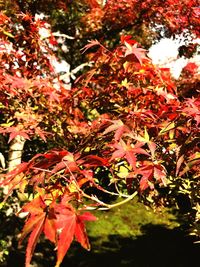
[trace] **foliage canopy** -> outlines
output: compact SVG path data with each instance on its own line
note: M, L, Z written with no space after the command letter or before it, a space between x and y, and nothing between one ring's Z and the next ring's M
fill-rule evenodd
M24 155L24 161L9 172L2 170L0 186L7 189L6 200L15 191L26 200L18 214L26 215L26 220L19 242L29 235L26 256L26 267L30 266L31 259L37 242L42 233L57 247L57 260L56 267L60 265L71 243L75 239L86 249L90 248L84 222L96 220L88 210L97 209L103 210L112 208L125 203L137 195L142 202L155 207L177 203L179 196L184 196L189 206L188 210L191 222L196 225L195 232L198 233L199 215L200 211L199 200L200 155L199 151L200 99L198 86L199 80L196 64L186 66L180 81L176 82L171 78L169 69L154 67L146 52L137 41L142 38L144 46L148 46L148 41L145 37L152 29L152 23L164 25L167 33L174 34L187 29L197 36L199 29L198 19L199 11L197 1L172 1L131 1L109 1L104 5L92 0L83 2L75 1L71 2L59 1L57 7L64 17L72 10L69 21L74 19L79 21L80 37L77 42L82 45L85 36L96 37L86 44L82 50L92 66L78 78L70 90L56 72L53 63L56 58L54 48L58 43L49 26L44 20L37 19L33 16L37 11L37 1L19 1L13 2L14 7L9 11L0 13L0 75L1 79L0 92L0 132L7 143L12 144L19 137L26 142L42 139L43 148L38 147L29 157ZM111 204L105 200L104 195L124 197L123 201ZM39 11L49 11L49 21L54 22L52 12L42 0ZM46 39L40 37L40 28L48 29L49 33ZM120 34L120 43L113 41L117 35L111 35L112 31ZM12 10L24 11L14 16ZM123 31L132 33L135 38L128 34L122 34ZM138 34L134 34L139 29L144 29ZM65 2L66 8L61 10ZM53 6L55 1L49 1ZM104 41L97 40L105 37ZM23 6L26 10L19 10ZM12 3L6 0L7 5Z

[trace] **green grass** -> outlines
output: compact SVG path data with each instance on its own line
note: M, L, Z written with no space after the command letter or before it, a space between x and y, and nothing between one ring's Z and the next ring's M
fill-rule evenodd
M99 219L95 222L91 222L87 224L88 234L91 238L98 238L99 242L100 243L105 241L109 235L119 235L122 237L136 237L143 234L141 230L141 226L148 224L161 225L165 225L167 228L172 229L180 225L178 223L176 220L176 217L166 209L163 208L162 210L155 212L151 209L146 207L142 204L138 203L136 199L135 199L124 205L117 207L107 211L96 211L92 213Z
M72 246L67 255L61 267L145 267L199 267L198 261L200 253L200 247L195 245L192 241L181 228L176 218L172 213L172 210L165 209L155 212L138 202L134 199L128 203L108 211L97 211L93 212L98 219L96 222L89 222L87 225L88 233L92 247L90 252L83 250L77 244Z
M176 218L172 213L172 210L164 209L156 212L137 202L137 198L128 203L108 211L96 211L92 213L99 219L95 222L87 222L88 233L92 248L90 252L83 250L78 244L74 244L70 249L61 267L145 267L199 267L198 261L200 253L200 247L195 245L192 241L181 228Z

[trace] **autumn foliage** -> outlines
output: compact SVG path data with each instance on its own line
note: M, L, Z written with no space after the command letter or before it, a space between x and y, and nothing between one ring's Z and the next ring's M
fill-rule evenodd
M192 212L191 220L193 224L198 224L200 210L199 205L199 172L200 155L199 151L200 101L198 88L192 96L185 96L170 75L169 69L159 68L153 65L145 50L129 35L121 35L120 44L111 50L97 40L91 40L82 50L88 57L92 65L89 70L81 75L70 90L55 71L52 63L56 56L49 45L57 45L52 34L47 41L40 38L39 27L47 27L44 21L34 20L30 15L19 15L15 18L19 24L1 12L0 19L0 75L1 79L0 90L0 104L1 118L0 133L7 138L8 143L12 142L17 136L21 136L26 140L42 139L44 144L50 142L49 151L37 151L29 161L23 162L10 172L3 171L0 185L7 188L6 200L15 190L26 197L18 216L26 215L26 219L19 242L20 244L28 236L26 255L26 267L30 266L31 259L41 234L54 243L57 250L57 260L56 267L60 265L73 240L77 241L86 249L90 249L84 221L92 221L96 219L88 210L98 209L102 210L111 208L130 200L137 194L139 199L147 204L155 206L174 204L178 195L183 193L190 203ZM95 16L99 16L97 28L102 26L102 17L117 27L125 27L125 23L137 16L136 10L142 10L150 20L154 13L164 12L158 3L153 6L150 15L146 10L151 1L120 1L108 1L103 9L96 1L88 1L91 9L95 9ZM165 13L170 28L183 29L188 22L184 17L188 11L182 9L180 3L176 5ZM110 204L101 197L101 193L125 198L120 203ZM176 7L181 9L179 19L170 15ZM185 70L195 76L196 67L190 64ZM83 20L86 24L94 15L87 13ZM116 15L126 8L130 12L124 12L125 19ZM198 9L192 7L191 12L198 14ZM167 17L174 19L174 25ZM106 187L104 179L109 180ZM108 188L112 184L112 191ZM138 8L133 10L134 5Z

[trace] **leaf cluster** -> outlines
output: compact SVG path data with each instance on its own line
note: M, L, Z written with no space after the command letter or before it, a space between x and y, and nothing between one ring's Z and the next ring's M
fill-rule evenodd
M79 78L71 90L67 89L65 84L54 71L52 61L55 56L47 41L40 39L39 27L47 27L45 23L28 15L18 15L18 24L1 12L0 17L0 71L1 83L0 101L1 119L0 132L7 137L9 143L19 136L29 140L40 138L45 142L53 143L54 148L44 153L37 153L28 161L23 162L10 172L1 175L0 186L8 189L7 199L15 190L25 197L26 201L18 215L27 217L21 234L20 243L29 235L26 256L26 267L30 266L30 262L37 242L42 233L55 245L57 252L57 260L56 267L60 266L61 262L71 243L75 239L86 249L90 248L83 221L95 219L88 211L93 209L106 210L126 203L137 195L139 199L156 207L177 202L177 196L183 195L189 198L191 222L199 224L199 152L200 98L197 90L195 95L187 97L180 93L175 83L171 78L169 70L156 67L147 56L147 51L128 35L121 35L121 43L114 49L109 49L96 40L88 43L82 51L87 52L92 65L90 69ZM119 196L124 199L120 202L110 204L99 198L97 192L102 192L112 196ZM89 1L91 8L99 9L95 1ZM111 2L103 8L108 8ZM126 1L122 1L123 8ZM102 183L106 179L109 183Z

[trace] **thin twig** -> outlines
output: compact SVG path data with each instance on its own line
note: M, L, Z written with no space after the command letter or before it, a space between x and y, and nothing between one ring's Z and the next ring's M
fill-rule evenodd
M133 199L138 193L136 190L134 193L128 196L127 197L127 198L121 201L114 204L108 204L104 202L99 200L96 196L90 196L86 194L83 192L82 192L84 197L89 198L89 199L94 201L98 203L98 204L103 207L87 207L86 210L107 210L117 207L126 203Z

